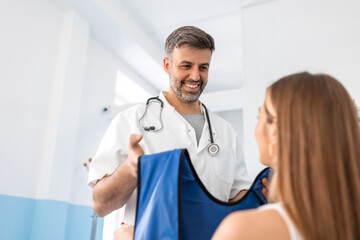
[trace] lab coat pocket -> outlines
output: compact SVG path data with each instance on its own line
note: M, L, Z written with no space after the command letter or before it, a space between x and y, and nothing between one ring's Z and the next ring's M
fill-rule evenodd
M233 181L233 171L234 167L231 163L231 162L220 156L218 156L214 158L215 171L217 176L221 181L231 185Z

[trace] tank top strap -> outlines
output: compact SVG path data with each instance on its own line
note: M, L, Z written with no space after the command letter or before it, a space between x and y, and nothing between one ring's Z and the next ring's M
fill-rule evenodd
M289 216L286 212L281 203L273 203L269 204L266 204L260 207L259 210L265 210L272 209L278 212L285 222L288 228L291 240L303 240L302 236L296 228Z

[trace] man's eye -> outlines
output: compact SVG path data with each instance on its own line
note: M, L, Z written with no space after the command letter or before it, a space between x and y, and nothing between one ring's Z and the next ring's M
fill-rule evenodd
M180 67L185 68L187 69L191 67L191 65L183 65Z
M208 69L208 67L206 66L201 66L200 69L202 71L207 71Z

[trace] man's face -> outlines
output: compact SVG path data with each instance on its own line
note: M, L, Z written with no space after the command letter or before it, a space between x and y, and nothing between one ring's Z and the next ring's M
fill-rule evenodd
M178 98L185 102L196 102L207 84L208 74L211 58L211 53L210 49L198 49L190 47L185 45L174 49L171 56L171 59L165 58L164 61L164 67L165 71L169 74L170 86L170 91L174 92Z

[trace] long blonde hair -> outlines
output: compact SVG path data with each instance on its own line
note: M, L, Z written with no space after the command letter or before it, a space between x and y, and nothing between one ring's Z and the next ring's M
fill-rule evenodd
M360 239L360 129L355 105L344 87L337 80L330 76L322 74L313 75L305 72L284 77L273 84L268 89L271 101L277 115L278 141L277 154L277 165L275 187L279 200L283 203L286 210L305 239L348 240Z

